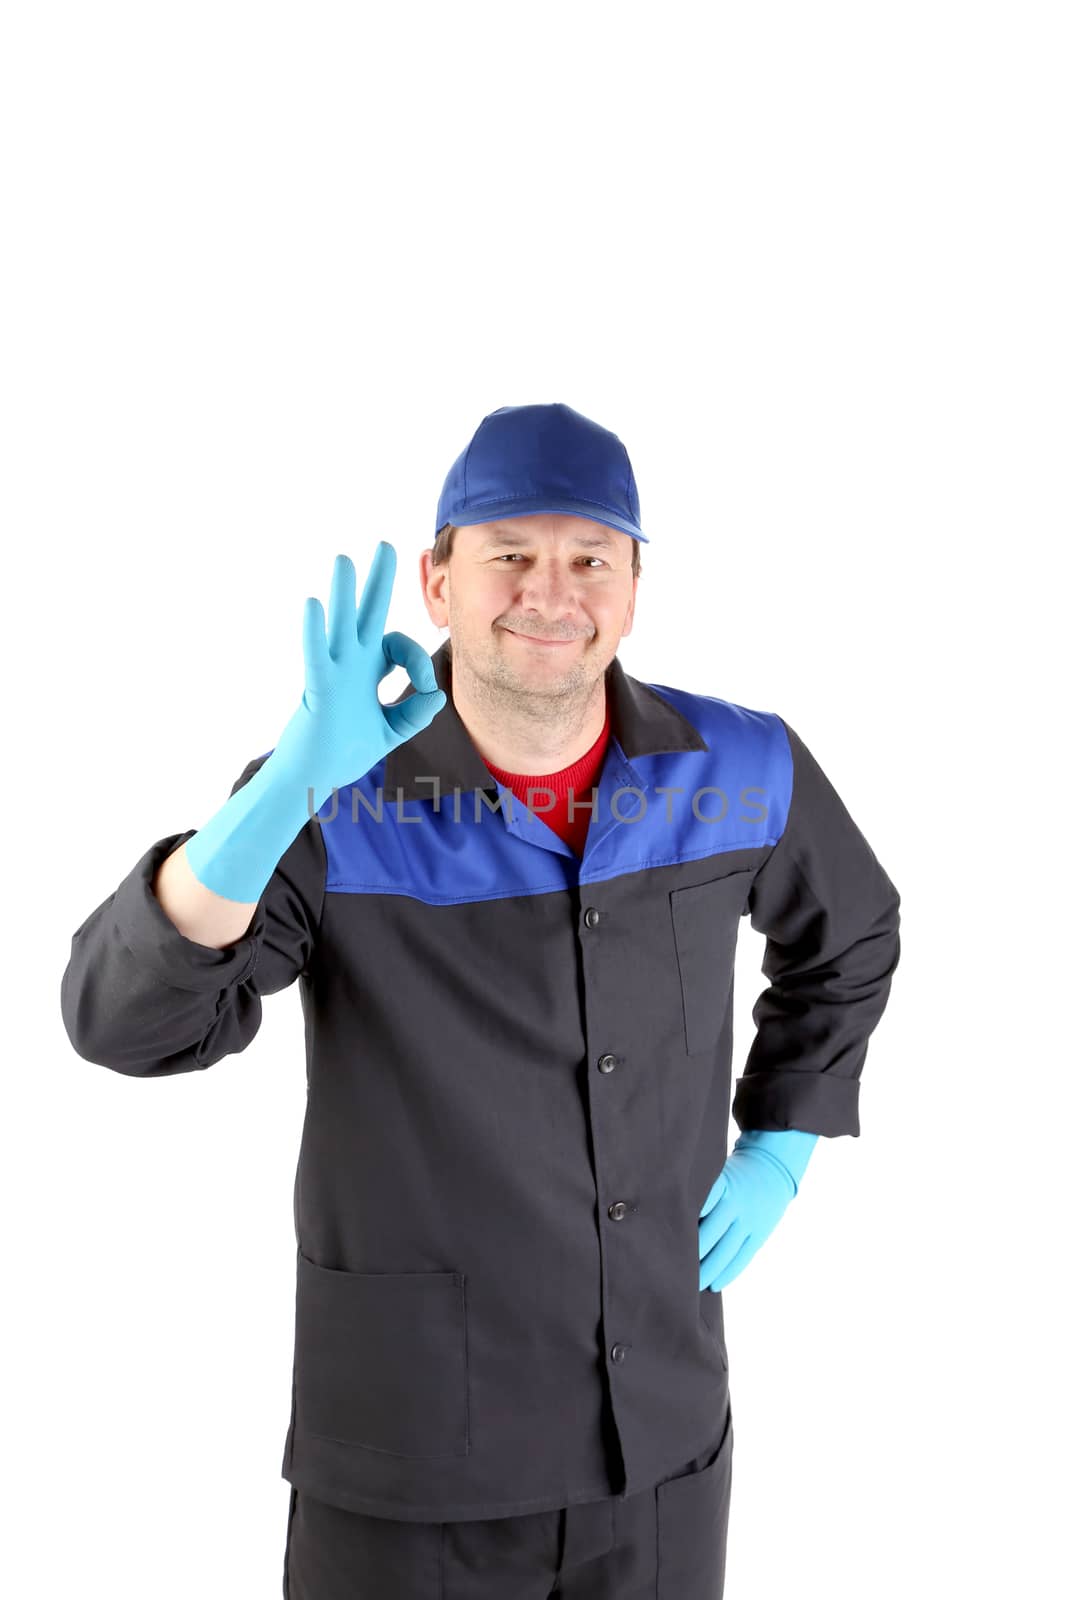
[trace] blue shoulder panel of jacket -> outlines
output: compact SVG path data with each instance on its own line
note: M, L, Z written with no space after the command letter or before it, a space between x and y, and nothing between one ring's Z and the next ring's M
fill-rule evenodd
M485 788L429 792L387 801L382 794L385 757L356 782L338 789L318 812L327 854L326 892L406 895L429 904L445 905L554 892L655 867L774 846L785 828L792 798L793 762L786 728L779 715L659 684L647 685L692 723L708 747L706 751L678 750L627 758L615 736L609 741L583 855L578 858L541 817L488 773Z

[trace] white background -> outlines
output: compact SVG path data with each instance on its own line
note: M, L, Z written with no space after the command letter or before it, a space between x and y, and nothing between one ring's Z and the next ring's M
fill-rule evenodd
M1064 63L1060 7L1019 3L722 6L185 4L35 5L7 11L1 43L5 744L4 1591L25 1600L96 1591L118 1600L279 1596L289 1488L279 1475L290 1394L294 1254L292 1187L304 1102L303 1032L296 987L270 1000L254 1044L206 1072L140 1082L78 1058L61 1025L58 988L74 930L156 838L205 822L250 757L272 747L301 692L303 597L327 598L334 554L351 553L360 580L381 537L399 552L390 624L437 648L416 575L447 467L497 406L562 400L618 433L631 451L648 539L633 632L618 652L629 673L783 714L814 752L902 893L902 960L863 1073L860 1138L822 1140L781 1226L724 1295L736 1433L727 1587L730 1600L1061 1593L1064 1079L1060 656L1065 428ZM735 1073L749 1046L763 941L743 923L738 962Z

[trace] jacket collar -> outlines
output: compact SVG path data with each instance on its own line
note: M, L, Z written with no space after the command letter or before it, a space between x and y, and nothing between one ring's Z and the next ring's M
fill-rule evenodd
M387 801L396 801L401 788L405 799L416 800L426 794L423 786L436 780L442 792L495 791L498 783L483 762L453 702L451 641L448 637L431 657L438 685L446 693L447 703L426 727L386 755L382 797ZM677 751L705 751L709 748L694 724L643 682L626 674L616 654L605 672L605 688L611 733L627 759ZM416 691L409 685L393 704L398 704Z

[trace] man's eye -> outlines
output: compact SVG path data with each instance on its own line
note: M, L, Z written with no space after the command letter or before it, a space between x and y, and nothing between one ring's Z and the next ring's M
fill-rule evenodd
M514 559L527 559L521 553L515 552L501 554L495 559L506 561L510 561ZM578 558L585 561L594 561L602 564L601 558L588 557Z

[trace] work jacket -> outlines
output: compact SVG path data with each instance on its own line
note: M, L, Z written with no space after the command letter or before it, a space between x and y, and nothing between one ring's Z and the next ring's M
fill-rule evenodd
M307 1103L294 1187L295 1299L291 1412L281 1471L292 1486L339 1506L387 1518L442 1521L517 1515L641 1491L661 1481L722 1436L730 1403L721 1293L699 1289L698 1213L727 1157L730 1126L858 1135L859 1075L899 957L899 894L813 756L780 715L628 676L616 655L604 678L612 731L581 857L488 772L452 702L450 640L432 658L447 702L430 724L325 803L281 857L243 938L216 950L179 934L151 891L160 863L196 829L157 840L74 934L60 1001L70 1041L83 1058L135 1077L159 1077L206 1068L248 1047L260 1027L262 998L298 981L305 1023ZM767 938L754 1038L731 1101L734 958L741 916ZM245 784L271 752L249 761L233 788Z

